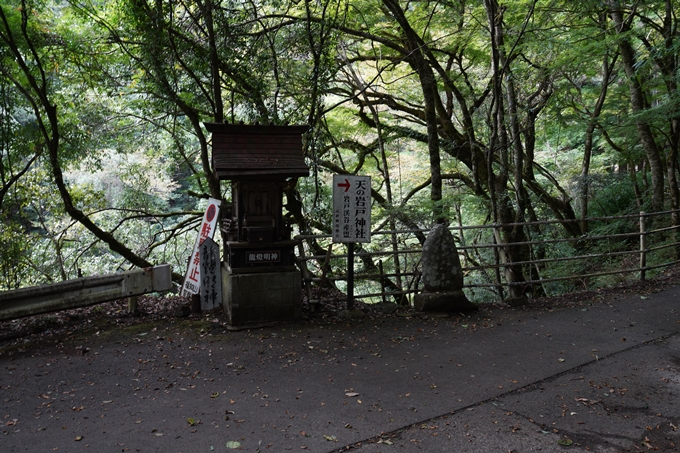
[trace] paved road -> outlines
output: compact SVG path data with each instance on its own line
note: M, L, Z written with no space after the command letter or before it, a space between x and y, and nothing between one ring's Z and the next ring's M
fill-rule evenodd
M679 288L671 288L642 298L638 293L582 301L575 306L552 309L488 309L470 317L411 317L385 316L328 324L307 322L251 331L227 332L217 323L175 321L96 331L81 330L51 342L19 346L0 343L0 418L0 451L5 452L284 452L289 451L382 453L405 452L649 451L680 451L680 323Z

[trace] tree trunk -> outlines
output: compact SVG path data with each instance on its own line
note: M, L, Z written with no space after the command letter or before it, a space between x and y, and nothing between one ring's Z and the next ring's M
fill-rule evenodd
M17 45L2 8L0 8L0 19L4 28L4 41L16 62L25 79L25 85L22 85L18 78L14 82L18 90L23 93L26 99L33 107L33 112L36 117L39 130L45 141L53 177L63 203L66 213L74 220L80 223L100 240L108 245L111 250L124 258L132 264L139 267L152 267L151 263L134 252L116 239L112 234L101 229L84 213L75 207L70 193L64 181L62 169L59 160L60 136L57 106L52 104L48 90L47 75L36 52L32 55L36 58L29 65L24 58L25 54ZM23 38L28 39L27 29L29 20L30 8L21 8ZM181 281L181 276L173 274L173 279ZM32 47L33 43L29 40L28 45ZM36 78L34 71L39 74Z
M507 185L509 177L508 173L509 161L508 151L510 147L505 126L505 110L502 83L505 67L500 63L507 59L501 52L504 46L503 37L502 16L496 0L484 0L491 33L492 55L492 65L494 81L493 88L494 104L492 130L489 153L489 189L491 193L494 223L500 224L500 229L494 228L495 237L497 244L506 244L498 250L503 264L506 281L509 286L510 303L519 305L526 302L527 287L521 283L525 281L521 265L511 264L521 260L522 253L521 246L513 245L513 243L525 241L524 231L521 225L508 225L516 222L518 214L513 208ZM494 175L492 164L497 146L500 153L500 167L498 175ZM517 162L518 148L514 148L515 163L513 167L515 171L522 168ZM519 129L516 124L515 133L519 141ZM521 198L521 194L515 195Z
M580 226L581 234L586 234L588 231L588 223L587 219L588 215L589 187L589 173L591 157L592 157L594 132L605 102L610 81L611 74L617 57L615 56L610 65L609 56L605 54L603 62L603 68L602 87L599 94L593 111L590 115L585 135L584 150L581 169L579 194Z
M424 112L427 130L430 171L432 180L430 198L433 205L433 217L434 223L445 223L448 217L444 211L442 204L442 186L440 154L436 105L435 98L438 94L437 83L432 69L428 63L418 36L408 22L403 11L396 0L383 0L384 4L403 30L410 52L407 59L418 74L423 94Z
M651 206L652 211L659 211L663 208L664 198L664 165L650 125L645 119L638 115L636 126L640 140L648 160L651 174L652 201ZM619 36L619 49L622 59L624 69L628 78L632 113L639 114L646 110L645 92L635 70L636 64L635 51L627 37ZM623 34L631 30L628 23L624 21L618 0L610 0L610 15L615 25L617 33Z

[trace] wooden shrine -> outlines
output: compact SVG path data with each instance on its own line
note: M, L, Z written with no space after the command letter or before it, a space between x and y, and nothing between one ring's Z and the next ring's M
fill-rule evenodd
M288 126L205 123L206 129L212 133L213 163L219 179L231 181L232 202L231 212L223 217L223 228L228 238L224 253L223 282L223 302L231 324L243 325L295 318L301 316L301 275L295 264L294 248L298 242L291 240L291 228L283 220L283 200L285 187L296 179L309 175L309 167L305 164L302 149L302 135L308 130L307 126Z

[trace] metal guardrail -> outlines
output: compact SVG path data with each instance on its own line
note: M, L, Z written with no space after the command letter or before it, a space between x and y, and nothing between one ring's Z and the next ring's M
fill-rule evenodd
M29 316L64 310L84 307L104 302L156 292L167 291L173 288L171 264L163 264L158 266L102 276L85 277L53 284L19 289L0 293L0 321L4 321Z

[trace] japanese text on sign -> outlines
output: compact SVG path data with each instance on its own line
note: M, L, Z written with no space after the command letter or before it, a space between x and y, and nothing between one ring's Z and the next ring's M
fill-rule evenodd
M222 297L219 246L210 238L205 238L200 247L200 273L201 283L200 287L201 305L201 310L211 310L217 307L221 304Z
M334 175L333 180L333 241L345 243L355 242L364 243L370 242L371 187L370 182L370 177L364 176L356 176Z
M255 252L246 252L246 263L256 263L281 262L281 255L279 251L259 251Z

